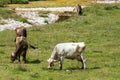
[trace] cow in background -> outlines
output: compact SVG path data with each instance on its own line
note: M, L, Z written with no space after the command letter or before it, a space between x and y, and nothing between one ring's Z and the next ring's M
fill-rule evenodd
M79 15L82 15L83 13L81 5L77 4L73 10L73 12L76 12L78 16Z
M64 58L71 59L71 60L75 59L81 62L82 62L82 69L85 69L86 67L85 61L87 61L83 58L83 54L85 50L85 46L86 47L84 42L80 42L76 43L61 43L56 45L52 53L50 58L48 60L48 68L51 68L54 64L54 62L59 61L59 66L60 70L62 70L62 66Z

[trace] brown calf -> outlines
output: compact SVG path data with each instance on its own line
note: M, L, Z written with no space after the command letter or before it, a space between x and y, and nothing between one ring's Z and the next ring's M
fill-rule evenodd
M20 37L16 37L16 47L15 51L11 54L11 62L14 62L17 58L19 63L20 61L20 57L22 54L23 58L23 60L26 64L26 53L28 48L28 44L26 38L22 36Z

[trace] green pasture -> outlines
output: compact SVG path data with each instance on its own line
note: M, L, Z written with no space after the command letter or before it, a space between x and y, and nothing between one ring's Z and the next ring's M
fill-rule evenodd
M95 5L83 9L83 15L81 16L75 16L61 22L53 23L55 24L50 24L43 26L35 26L31 28L27 28L28 33L28 37L27 38L29 43L37 47L39 47L38 48L34 50L30 48L29 48L27 56L27 64L22 63L18 65L17 61L14 63L9 63L11 54L15 49L15 44L14 40L15 36L15 32L10 30L7 30L0 32L0 80L119 80L120 78L120 26L120 6L119 4L117 5ZM56 63L54 67L51 70L47 69L48 64L47 63L47 59L49 58L54 47L57 43L70 42L85 42L86 44L86 50L84 56L85 57L87 61L86 62L87 69L85 70L80 70L81 64L75 60L69 60L65 59L64 62L63 66L63 70L60 71L58 67L58 63Z

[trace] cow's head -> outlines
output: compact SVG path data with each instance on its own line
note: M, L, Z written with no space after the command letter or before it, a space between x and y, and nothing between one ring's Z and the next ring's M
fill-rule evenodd
M50 58L46 61L48 61L48 66L49 70L53 65L54 67L54 62L55 60L51 58Z
M10 62L13 63L15 61L16 57L14 53L11 54L11 58Z

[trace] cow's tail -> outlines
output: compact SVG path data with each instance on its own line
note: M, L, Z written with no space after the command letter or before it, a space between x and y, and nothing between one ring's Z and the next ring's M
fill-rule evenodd
M29 48L36 49L38 48L34 46L29 43L27 44L31 47Z

